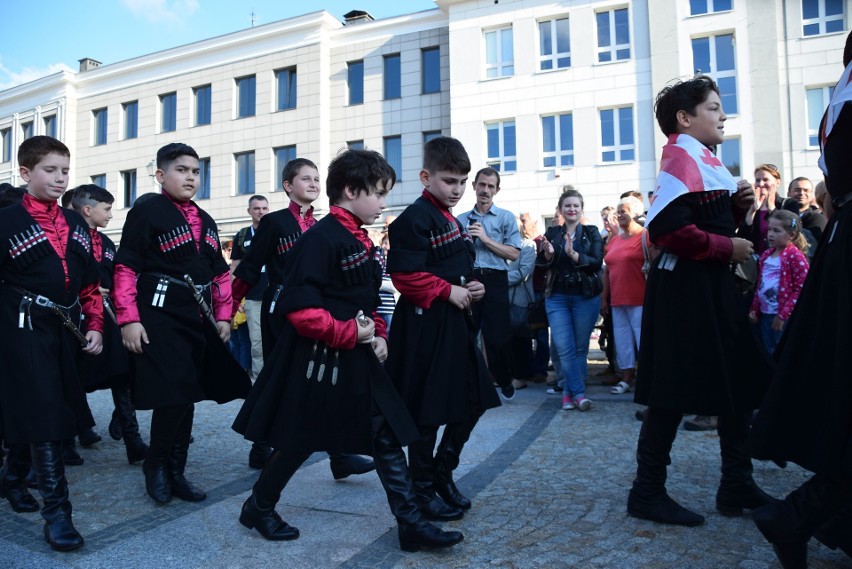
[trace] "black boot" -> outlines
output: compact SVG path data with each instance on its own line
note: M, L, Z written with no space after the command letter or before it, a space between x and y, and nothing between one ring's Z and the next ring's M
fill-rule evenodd
M272 448L267 443L261 442L254 442L252 445L249 455L248 463L249 467L258 470L262 469L265 465L272 453Z
M743 414L722 416L718 417L718 431L720 439L721 468L722 476L716 496L716 510L726 516L742 515L744 509L755 509L773 502L777 500L767 494L757 486L752 477L753 467L750 459L744 449L752 414L748 412Z
M852 557L852 505L845 510L836 515L828 522L820 526L818 530L814 532L814 537L828 547L834 550L840 548L847 556Z
M145 459L148 448L140 436L135 410L130 397L129 389L125 387L113 387L112 392L115 408L113 419L110 423L110 433L116 440L123 439L125 444L127 458L129 464L134 464ZM113 433L113 422L117 423L118 429L118 438Z
M243 505L239 519L240 523L249 529L256 529L266 540L292 540L299 537L298 529L287 524L275 511L275 506L280 498L280 493L292 476L304 462L310 454L291 455L278 451L274 451L267 462L253 488L252 493Z
M84 459L77 451L74 438L63 440L61 446L61 454L63 462L65 466L78 466L84 464Z
M206 493L193 485L184 477L186 462L188 457L189 441L191 434L194 410L192 405L185 415L180 429L175 440L169 460L169 467L170 483L173 496L185 501L198 502L206 499Z
M816 530L831 520L836 515L852 506L852 489L839 480L821 475L816 475L792 492L782 501L775 501L752 512L754 523L772 546L781 564L784 569L807 569L807 543Z
M111 418L110 422L108 426L108 432L111 438L116 441L121 440L122 436L121 426L119 420L118 410L114 408ZM115 398L115 393L113 390L113 395Z
M143 471L147 493L156 502L162 504L168 503L172 498L172 492L169 478L168 465L175 439L187 407L182 405L155 409L152 414L150 438L150 445L145 459L143 463Z
M23 444L14 444L10 446L6 464L0 472L2 476L0 480L0 497L6 498L15 512L35 512L39 510L39 505L33 496L29 493L26 482L26 478L30 470L31 465L29 445Z
M363 456L355 454L329 453L331 471L334 479L337 480L343 479L351 475L358 475L367 473L373 471L376 467L373 460Z
M449 505L466 510L471 508L471 501L460 492L454 482L452 473L459 465L461 452L471 433L478 419L466 423L456 424L446 426L440 443L435 454L435 472L434 487L437 494Z
M410 445L408 454L410 473L413 480L413 489L418 507L425 518L434 521L451 521L461 519L464 513L462 509L448 504L437 494L434 487L435 469L435 463L432 455L436 440L436 431Z
M399 443L383 417L377 415L374 419L374 441L376 469L386 493L390 509L397 520L400 548L405 551L414 552L422 547L437 548L449 547L463 541L463 535L457 531L446 532L426 521L417 505L412 488L412 483L406 459Z
M101 441L102 437L98 434L90 427L82 429L78 434L78 437L81 445L85 448L89 447Z
M637 474L629 494L627 508L628 514L634 517L666 524L696 526L704 523L704 517L681 506L667 494L665 484L667 477L667 467L670 463L670 452L682 415L676 412L649 407L640 431L637 447Z
M40 493L44 501L44 506L41 511L42 516L45 520L44 533L45 540L54 549L58 551L71 551L79 548L85 543L82 537L76 530L72 522L72 506L69 499L67 482L64 473L64 468L60 441L30 444L32 462L38 480Z

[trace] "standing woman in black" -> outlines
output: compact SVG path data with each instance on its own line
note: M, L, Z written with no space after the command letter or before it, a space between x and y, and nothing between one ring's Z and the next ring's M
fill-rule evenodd
M751 442L754 456L761 459L790 460L813 472L814 476L780 502L763 507L753 513L754 522L773 547L784 568L805 568L807 564L807 542L814 535L831 547L839 547L852 556L852 379L848 364L848 347L852 332L852 217L852 171L847 164L852 145L852 33L847 38L843 59L845 69L836 87L820 129L821 156L819 160L829 195L825 203L829 220L798 302L779 345L780 358L774 379L754 423ZM809 392L821 394L822 403L817 406L802 405L802 384ZM783 349L787 343L796 349Z

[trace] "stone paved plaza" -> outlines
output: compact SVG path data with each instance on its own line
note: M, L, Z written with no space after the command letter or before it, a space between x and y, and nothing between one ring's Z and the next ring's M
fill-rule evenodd
M634 519L626 515L626 496L635 471L634 451L640 423L635 420L632 394L612 396L592 375L587 392L594 403L590 412L562 411L559 397L546 394L543 383L519 391L513 401L487 413L474 432L457 473L459 488L475 502L463 520L444 524L465 534L465 541L448 551L405 553L398 549L395 524L375 473L334 482L325 455L315 454L295 476L283 495L277 511L301 531L301 538L292 542L269 542L238 524L238 513L258 473L247 467L248 444L229 428L240 403L218 406L205 402L196 406L194 438L187 470L188 478L209 492L205 502L194 504L177 501L158 507L145 493L141 467L127 465L122 444L109 438L106 432L112 405L107 391L91 394L90 401L103 441L89 449L80 449L86 464L68 469L75 523L87 542L79 552L53 553L43 540L40 514L15 514L4 499L0 505L0 567L5 568L298 568L609 568L759 569L779 567L772 552L748 518L725 518L714 511L714 497L719 475L718 439L715 433L680 431L674 447L668 490L680 502L706 516L706 525L696 528L669 527ZM755 478L769 493L780 497L804 481L808 474L792 465L784 471L772 464L756 463ZM811 566L818 569L852 567L852 560L813 541L810 548ZM140 419L146 439L150 413L142 411Z

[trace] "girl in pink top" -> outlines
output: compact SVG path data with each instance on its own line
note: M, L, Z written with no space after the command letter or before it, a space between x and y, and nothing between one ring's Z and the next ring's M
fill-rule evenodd
M756 292L749 313L749 320L754 324L759 324L759 334L765 348L770 355L774 353L784 327L792 312L801 291L808 269L808 262L804 253L809 246L801 232L801 221L797 215L789 211L776 209L769 215L767 237L768 247L761 255L759 262L759 273L755 288Z

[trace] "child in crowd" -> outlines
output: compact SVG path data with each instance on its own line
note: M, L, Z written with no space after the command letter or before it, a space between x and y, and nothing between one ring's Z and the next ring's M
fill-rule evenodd
M802 233L802 223L798 215L789 211L776 209L768 217L767 248L759 259L759 274L755 286L756 291L749 313L749 321L759 326L760 337L769 356L774 353L784 327L791 314L799 296L808 270L808 261L805 255L808 245Z
M401 295L394 312L390 342L392 346L387 368L424 437L409 446L409 461L418 503L425 518L435 520L459 520L472 503L456 487L451 473L459 464L461 452L479 418L485 410L501 405L478 347L470 306L484 296L484 285L472 280L474 253L471 240L464 227L449 211L462 197L470 168L468 155L459 140L447 137L438 137L426 143L420 179L424 187L423 194L389 225L390 250L388 257L388 271ZM446 425L436 453L437 430Z
M319 197L320 179L317 167L313 162L305 158L297 158L288 162L282 170L282 185L290 200L288 208L270 213L263 216L246 255L238 263L234 270L233 291L234 310L250 289L260 281L263 271L267 272L269 283L261 307L261 328L264 360L270 356L285 326L286 318L282 311L284 295L284 274L289 253L302 234L315 225L313 202ZM367 473L374 469L374 462L368 458L340 453L330 453L330 466L334 479L342 479L351 475ZM270 446L262 441L255 441L249 455L249 467L261 470L272 451Z
M662 248L662 253L655 259L648 278L643 311L635 402L649 406L637 443L637 474L628 498L628 513L635 517L671 524L694 526L704 523L704 517L681 506L667 494L665 485L672 445L684 413L717 416L723 474L716 496L716 510L725 515L736 515L772 501L753 481L751 462L744 448L753 410L761 403L771 372L770 363L760 349L739 301L730 263L742 262L752 254L752 243L734 236L737 224L754 201L754 192L747 180L736 181L710 148L723 143L725 117L716 83L709 77L701 76L666 86L657 96L655 110L660 129L669 138L662 155L656 191L646 222L651 241Z
M228 267L223 258L214 219L191 200L198 188L200 179L199 159L195 149L181 143L170 143L158 149L156 177L163 191L137 203L128 213L116 259L113 297L124 346L132 353L133 389L137 409L152 409L150 444L143 466L147 494L157 503L168 503L173 496L188 501L203 501L207 495L188 481L184 475L191 435L195 402L209 398L221 403L246 396L251 382L226 348L231 328L231 288Z
M274 448L240 514L240 523L271 540L298 539L299 531L282 520L274 508L285 485L311 453L318 451L374 454L377 467L392 512L397 519L400 547L411 552L422 546L448 547L462 540L460 532L445 532L423 520L416 506L401 444L408 444L418 437L417 429L381 364L388 355L384 322L375 316L382 270L380 253L361 226L374 223L383 212L386 196L395 182L395 173L382 156L373 151L349 149L330 163L326 187L331 206L330 213L299 239L288 256L283 277L284 293L277 301L285 318L278 342L235 421L233 428L251 440L268 442Z
M100 292L103 298L105 315L104 322L104 348L101 354L93 356L83 352L78 360L80 376L84 386L91 390L107 387L111 389L115 408L110 426L110 433L124 440L128 462L133 464L144 460L148 447L140 438L135 409L131 400L129 380L129 355L122 344L121 335L109 297L113 284L114 263L116 248L111 239L97 230L106 227L112 218L112 205L115 197L105 189L93 184L77 186L72 190L71 207L82 216L88 225L92 246L92 253L98 265L99 271Z
M0 338L0 368L4 371L0 385L0 418L9 456L0 487L16 512L38 511L38 505L28 491L25 482L31 463L44 504L40 512L45 521L44 538L54 550L65 551L80 548L85 542L72 523L72 509L61 454L61 441L94 424L77 372L75 358L79 349L94 356L102 351L103 305L99 291L97 266L91 253L92 244L87 224L77 213L59 207L57 201L68 185L70 152L62 142L48 136L34 136L24 141L17 150L20 175L29 186L21 203L0 210ZM85 316L86 335L78 330L80 312Z

